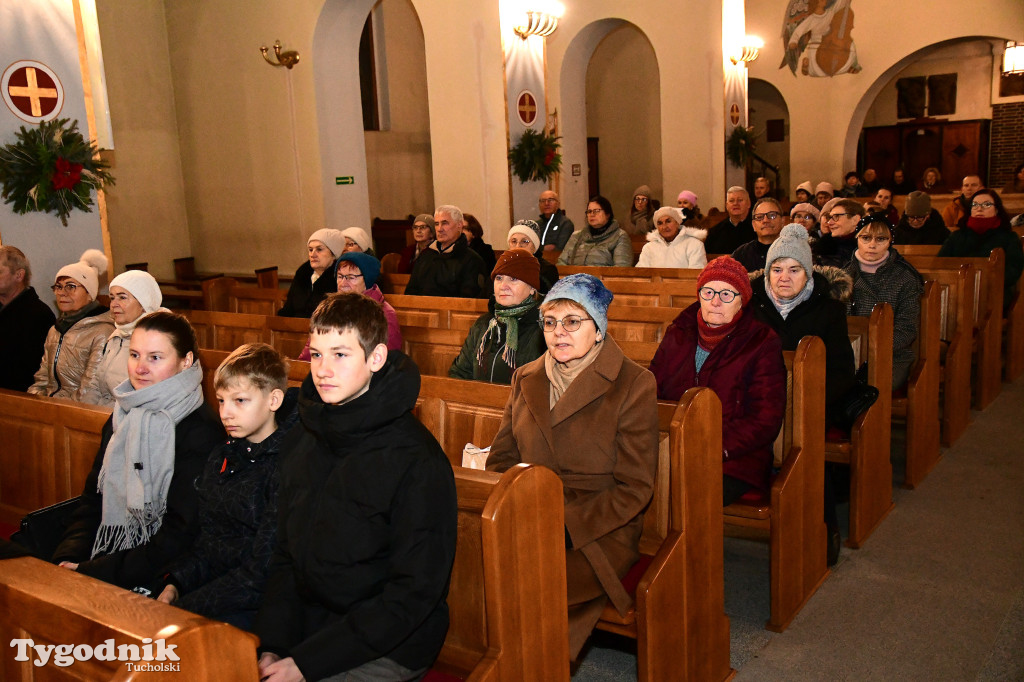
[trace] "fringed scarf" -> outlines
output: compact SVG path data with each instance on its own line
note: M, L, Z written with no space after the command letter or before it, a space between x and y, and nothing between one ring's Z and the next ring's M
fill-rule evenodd
M113 415L113 434L107 446L98 480L98 490L102 496L102 517L91 556L130 549L148 542L159 529L166 510L168 490L174 473L175 426L202 404L202 370L197 360L192 366L169 378L136 391L127 379L114 389L116 404Z
M501 343L501 326L505 328L506 338L501 355L502 360L512 369L516 369L516 353L518 349L518 325L523 317L537 308L540 302L531 294L526 300L516 306L503 306L495 303L495 310L486 330L482 336L476 355L477 363L482 367L484 363L489 340L493 336L496 344Z

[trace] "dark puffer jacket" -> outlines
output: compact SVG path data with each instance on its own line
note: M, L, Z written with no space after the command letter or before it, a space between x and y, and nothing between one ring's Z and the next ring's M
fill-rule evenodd
M695 361L698 339L697 320L700 310L700 302L691 305L676 318L665 333L650 368L657 381L659 399L677 401L688 388L705 385L715 391L722 404L723 442L723 474L742 480L763 491L768 489L774 441L783 423L786 406L786 371L780 339L769 326L754 318L747 307L731 333L712 350L698 374Z
M913 346L919 332L920 298L923 292L924 280L915 268L893 248L889 247L889 256L875 273L862 272L858 259L853 258L845 270L853 280L853 294L847 308L848 315L869 317L876 303L887 303L893 308L893 389L900 388L905 382L916 359Z
M515 367L511 367L501 358L507 342L507 330L505 324L499 320L496 331L489 337L487 346L479 362L477 356L480 342L494 316L494 304L493 298L490 305L491 311L479 317L469 331L460 353L452 363L448 375L453 378L482 381L501 384L511 384L512 374L516 368L531 362L545 353L546 345L538 320L538 305L533 306L518 318L517 347L515 359Z
M822 236L812 244L813 261L815 265L829 266L845 269L857 248L857 238L851 234L847 237L835 238L831 233Z
M987 258L995 248L1002 248L1005 256L1004 287L1004 308L1010 304L1018 282L1024 269L1024 251L1022 251L1021 238L1007 225L987 231L983 234L979 234L968 228L963 228L954 232L943 244L938 253L939 257L974 257Z
M4 358L4 362L0 365L0 388L25 392L34 381L34 374L40 367L40 359L43 355L45 342L49 329L55 324L55 316L49 307L40 300L33 287L28 287L6 305L0 308L0 357Z
M286 317L309 318L319 304L327 295L337 292L336 263L327 268L315 282L311 282L313 269L308 260L298 268L290 286L284 306L278 311L277 315Z
M342 405L323 404L310 376L299 390L299 423L287 435L281 447L278 542L260 611L253 626L265 650L292 657L306 679L316 681L384 656L412 670L430 666L442 646L448 626L447 589L455 551L457 525L455 485L451 465L434 437L412 414L420 387L418 368L403 353L394 350L362 396Z
M453 245L442 253L436 241L417 258L404 293L410 295L474 298L486 298L490 293L484 285L490 273L481 257L469 246L465 236L461 234Z
M894 230L894 244L898 247L902 245L941 245L949 237L950 233L944 222L940 213L932 208L922 227L916 228L911 226L905 214L901 217Z

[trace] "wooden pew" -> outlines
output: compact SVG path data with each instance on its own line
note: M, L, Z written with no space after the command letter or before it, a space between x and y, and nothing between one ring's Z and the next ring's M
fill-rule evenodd
M912 489L918 486L940 459L940 430L939 389L941 372L940 363L940 310L939 287L935 281L926 281L920 301L919 332L915 341L916 361L911 371L903 393L893 398L892 407L893 420L902 419L906 424L906 457L904 487Z
M856 420L848 438L834 437L826 439L825 456L827 461L845 464L850 467L850 501L848 546L858 549L893 508L892 493L892 469L890 456L892 387L892 309L888 304L882 303L875 306L870 317L847 317L851 341L858 342L860 350L857 363L868 362L868 383L880 391L876 402Z
M243 344L266 341L268 336L266 329L268 318L262 315L241 313L233 313L204 310L195 310L185 314L196 333L199 347L227 351L231 351ZM309 321L304 321L307 328Z
M724 592L722 526L716 520L721 504L721 414L719 401L709 389L696 389L686 393L678 405L659 403L659 430L669 438L669 447L661 452L654 500L646 513L640 552L652 559L637 584L635 609L624 618L607 608L599 628L637 639L639 680L721 680L730 676L728 653L728 620L724 614ZM483 447L491 443L499 427L510 387L423 375L417 416L436 436L453 464L461 463L463 446L469 441Z
M723 509L725 525L740 530L744 536L750 531L761 537L767 536L770 546L770 617L766 625L769 630L783 632L829 574L826 562L826 528L823 517L824 448L825 434L825 351L823 342L818 337L804 337L794 352L785 352L788 377L786 420L775 445L777 458L781 460L781 469L773 478L769 494L760 496L747 496Z
M110 409L59 398L51 398L0 389L0 441L3 445L3 455L0 459L0 522L17 525L27 513L56 503L80 494L99 448L101 428L111 414Z
M69 644L96 647L111 638L114 645L132 645L140 650L152 640L164 640L178 660L169 659L163 662L179 667L169 671L131 671L123 661L102 661L95 658L73 663L68 667L56 667L52 655L46 666L37 667L32 660L16 661L16 649L9 649L0 662L0 679L47 682L58 680L186 680L197 682L251 682L258 678L255 636L225 623L216 622L31 557L0 560L0 638L6 646L15 639L31 639L38 644ZM137 660L135 664L145 666L148 662ZM153 647L153 654L159 653L158 645Z
M228 308L230 312L259 314L273 317L285 303L288 291L281 289L272 289L253 287L234 286L230 288Z

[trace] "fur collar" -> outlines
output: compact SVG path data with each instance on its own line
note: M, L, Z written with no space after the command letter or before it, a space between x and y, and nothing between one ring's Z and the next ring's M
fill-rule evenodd
M853 279L844 269L834 266L813 265L813 271L825 278L829 286L828 292L830 297L845 303L849 301L852 295L853 287ZM749 273L749 278L753 281L767 274L764 268Z

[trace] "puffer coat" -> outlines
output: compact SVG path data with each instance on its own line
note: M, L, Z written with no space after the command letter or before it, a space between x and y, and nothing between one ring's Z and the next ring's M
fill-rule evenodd
M100 306L91 311L89 315L80 320L62 335L54 325L48 332L44 346L44 352L41 364L35 375L35 382L29 389L28 393L70 399L97 405L109 405L95 389L91 389L95 381L93 376L98 370L104 344L114 328L113 320L107 308Z
M602 233L595 236L588 227L573 233L569 239L558 260L558 265L581 266L604 266L629 267L633 265L633 249L631 240L628 234L620 228L618 223L613 219Z

